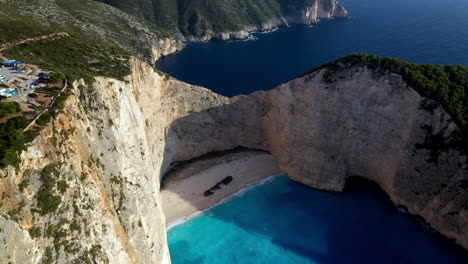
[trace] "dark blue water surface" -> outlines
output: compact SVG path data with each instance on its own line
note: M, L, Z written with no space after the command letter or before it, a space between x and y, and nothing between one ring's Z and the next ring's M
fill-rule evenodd
M157 64L158 68L183 81L207 87L218 93L229 96L240 94L248 94L254 91L271 89L280 84L294 78L319 65L336 59L347 54L359 52L395 57L415 63L446 64L457 64L468 65L468 0L341 0L342 4L348 9L352 17L347 19L324 20L311 27L296 27L284 28L268 34L255 34L256 40L249 41L215 42L188 45L182 52L162 59Z
M315 190L291 181L288 177L282 176L264 185L255 188L229 202L208 211L203 215L170 230L168 234L172 263L177 264L243 264L247 263L278 264L310 264L314 263L329 264L355 263L384 264L401 264L405 263L424 264L445 264L468 263L467 253L439 235L432 232L412 216L398 212L384 193L374 185L367 182L358 181L350 182L343 193L333 193Z

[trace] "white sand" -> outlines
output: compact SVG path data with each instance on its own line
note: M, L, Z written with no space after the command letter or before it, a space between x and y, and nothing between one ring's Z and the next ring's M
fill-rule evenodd
M257 154L244 157L225 163L215 165L195 175L181 179L169 180L161 191L163 209L166 219L166 226L170 226L175 222L191 215L195 213L209 208L218 203L222 200L233 195L247 186L273 175L282 174L272 156L268 154ZM232 176L233 180L226 186L224 185L211 196L205 197L203 193L228 176Z

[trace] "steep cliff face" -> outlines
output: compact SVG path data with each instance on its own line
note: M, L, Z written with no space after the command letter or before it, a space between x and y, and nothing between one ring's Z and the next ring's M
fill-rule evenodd
M162 57L175 53L179 51L184 47L183 43L177 40L170 38L166 38L155 41L151 47L151 56L150 61L155 64L157 60Z
M358 175L376 182L385 190L395 204L407 207L410 212L421 216L435 229L468 249L467 172L465 156L453 149L440 154L436 162L428 161L432 152L423 145L427 138L440 132L446 137L458 128L440 107L431 112L420 107L423 98L405 83L399 75L379 72L363 67L352 67L334 74L335 81L325 81L323 69L268 91L229 99L215 94L206 89L186 84L158 72L143 62L131 59L132 74L122 81L98 77L94 84L75 83L65 108L21 156L22 162L20 170L7 169L0 172L0 224L0 262L33 263L50 260L62 263L77 259L94 260L99 263L170 263L159 191L161 178L174 162L188 160L213 151L221 151L241 146L269 151L276 157L282 170L295 180L316 188L339 191L345 186L347 177Z
M284 16L286 20L289 24L303 24L308 25L316 23L320 19L329 19L335 17L348 17L348 12L338 1L334 0L327 0L305 1L295 0L297 1L283 1Z
M173 160L186 160L208 152L229 149L239 146L267 150L277 158L280 168L295 180L316 188L341 192L345 185L347 177L358 175L378 183L396 205L407 207L411 213L421 216L435 229L468 249L468 201L465 181L468 177L466 156L456 150L449 149L441 153L436 162L432 160L430 147L424 144L432 137L436 135L448 138L459 129L444 110L437 108L433 112L422 109L423 98L405 83L399 75L388 73L382 74L364 67L354 67L334 74L335 82L326 82L323 76L325 69L280 86L272 91L255 93L249 96L240 96L232 99L231 103L179 119L170 128L167 141L177 141L176 147L165 150L172 155L166 157Z
M104 263L170 263L166 240L165 222L161 207L159 188L166 129L172 121L191 112L199 111L228 101L223 98L213 94L208 90L183 83L157 73L148 64L132 60L132 74L125 82L106 78L97 78L93 86L76 82L65 107L52 124L43 131L22 155L21 169L17 171L10 169L0 171L1 212L0 216L1 230L0 263L35 263L39 262L66 263L77 260Z

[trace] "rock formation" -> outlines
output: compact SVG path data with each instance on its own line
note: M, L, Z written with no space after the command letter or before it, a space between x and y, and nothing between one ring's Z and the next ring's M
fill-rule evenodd
M336 81L326 82L323 77L325 69L314 72L269 91L229 99L203 88L184 83L156 71L146 63L131 59L132 74L123 81L99 77L92 85L75 81L65 108L21 155L22 162L19 171L10 167L0 172L0 213L0 263L32 263L49 261L62 263L86 259L102 263L170 263L159 191L161 178L174 162L189 160L210 152L227 150L240 146L269 151L276 157L282 170L295 180L316 188L339 191L345 186L347 176L359 175L378 183L396 205L407 207L410 212L424 218L432 227L468 249L468 219L466 186L460 183L467 178L467 166L464 155L453 150L442 153L436 163L428 161L429 150L415 147L428 136L424 126L432 126L432 133L443 132L449 134L458 129L448 114L438 107L433 113L419 108L423 98L405 83L399 75L374 71L364 67L353 67L334 74Z
M65 108L47 128L43 130L27 150L22 153L22 162L20 170L8 169L0 171L1 212L0 251L0 263L33 263L50 261L60 263L83 259L91 259L99 263L170 263L166 240L164 216L161 209L159 190L161 169L164 158L165 134L171 122L179 117L227 102L226 98L212 94L209 90L192 86L157 73L148 65L137 60L132 60L132 76L128 77L126 82L105 78L96 78L95 84L75 83ZM60 196L60 203L54 208L43 208L42 199L51 204Z
M413 214L421 216L435 229L468 249L468 194L465 183L468 176L466 156L456 150L449 150L441 154L436 162L431 160L431 152L421 147L427 137L441 133L447 137L459 129L443 109L438 108L431 112L420 108L424 98L404 82L401 76L387 72L383 74L365 67L353 67L334 75L338 81L326 82L323 77L325 68L266 92L257 92L251 95L234 97L229 104L220 106L176 120L169 130L166 141L178 143L166 146L165 157L171 161L187 160L205 153L241 146L269 151L277 158L280 168L294 180L316 188L340 192L344 188L347 177L357 175L378 183L396 205L406 207Z

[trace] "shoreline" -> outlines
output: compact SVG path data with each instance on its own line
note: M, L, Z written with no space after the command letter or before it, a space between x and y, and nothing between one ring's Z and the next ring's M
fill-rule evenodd
M193 219L203 214L204 212L214 208L227 202L235 198L240 197L245 193L256 187L263 185L272 181L278 177L287 175L284 173L279 173L281 174L272 175L259 181L252 183L245 187L239 190L239 191L232 195L222 199L217 203L212 205L209 207L200 211L195 212L191 214L175 220L167 224L166 225L166 231L168 231L175 227Z
M201 214L205 211L221 204L231 199L256 186L264 183L273 178L285 174L278 167L275 160L270 154L262 153L240 152L213 158L214 164L209 167L196 171L201 166L206 166L201 162L196 162L185 168L178 171L169 177L161 190L161 194L163 211L166 219L166 231ZM221 185L220 189L214 191L214 195L204 196L204 192L218 183L228 176L233 176L232 182L226 185ZM186 173L195 171L195 174L191 175Z
M320 23L322 19L318 19L318 20L312 23L303 23L278 25L273 27L270 29L260 29L248 30L250 29L228 32L221 32L215 33L210 37L202 37L188 36L194 39L188 40L182 40L176 37L175 39L179 41L182 45L180 49L178 49L173 52L160 56L158 59L154 60L154 66L157 67L158 61L165 57L182 52L186 47L187 45L194 44L200 44L219 41L222 42L252 41L258 40L258 38L254 36L257 34L266 34L273 33L281 29L295 27L312 27ZM328 20L341 19L341 18L345 19L352 18L350 15L342 17L338 16L339 17L322 18ZM221 38L217 35L230 35L226 38ZM242 32L247 32L247 34L243 35ZM234 36L236 35L242 35L240 37Z

